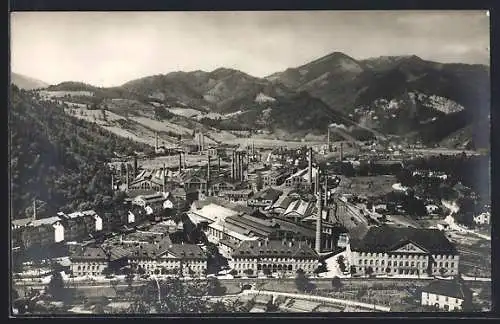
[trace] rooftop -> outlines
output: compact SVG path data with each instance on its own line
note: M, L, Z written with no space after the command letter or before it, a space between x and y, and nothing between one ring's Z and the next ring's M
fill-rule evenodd
M464 300L470 300L472 297L472 293L470 289L461 282L455 279L453 280L435 280L431 282L427 287L422 288L422 292L432 293L444 296L452 297Z
M108 257L105 251L100 247L85 247L81 249L76 249L70 257L70 259L75 260L106 260Z
M360 239L351 238L351 249L357 251L363 251L384 252L396 249L406 243L411 242L433 254L456 254L458 253L455 247L446 237L443 232L437 229L398 228L383 226L370 227L365 236Z
M47 225L51 225L57 222L61 222L61 218L57 216L54 216L52 217L45 218L33 220L30 224L31 225L37 227L35 226Z
M285 257L283 256L299 258L319 258L316 252L304 242L298 242L275 240L268 240L266 241L243 241L238 248L234 251L233 256L264 257Z
M282 191L274 189L270 187L267 188L255 194L254 199L260 199L265 200L276 201L283 193Z

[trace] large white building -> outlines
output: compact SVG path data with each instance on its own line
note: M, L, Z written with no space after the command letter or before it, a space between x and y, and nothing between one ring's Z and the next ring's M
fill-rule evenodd
M384 226L371 227L362 238L351 238L346 248L353 275L399 275L403 274L439 276L454 276L458 274L459 262L459 254L455 247L445 236L441 230L433 229L399 228Z
M318 264L318 255L306 242L279 240L260 240L256 241L248 241L242 242L238 248L232 253L233 263L233 268L240 274L256 274L277 273L287 276L295 274L297 270L301 269L307 274L312 275Z

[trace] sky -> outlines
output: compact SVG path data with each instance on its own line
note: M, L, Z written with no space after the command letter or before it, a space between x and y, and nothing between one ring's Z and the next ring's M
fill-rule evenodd
M257 77L263 77L291 67L296 67L335 51L342 52L356 59L393 55L416 55L424 59L447 63L489 64L489 15L484 11L273 11L221 12L15 12L11 14L11 71L54 84L66 81L78 81L100 86L118 86L133 79L176 71L213 70L219 67L234 68Z

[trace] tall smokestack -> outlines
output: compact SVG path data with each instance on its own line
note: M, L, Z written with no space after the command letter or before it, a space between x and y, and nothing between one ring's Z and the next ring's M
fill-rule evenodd
M134 178L137 177L138 173L138 165L137 156L134 156Z
M308 181L309 185L312 185L312 147L310 147L308 153L308 160L309 158L308 165Z
M318 167L315 175L314 188L314 193L318 193L319 192L320 180L319 172L319 168Z
M220 154L218 157L218 172L220 175L221 160Z
M159 133L155 132L155 150L158 150L159 146L158 148L159 145L158 144L158 134Z
M204 144L204 134L202 133L200 134L201 138L201 150L203 151L205 147Z
M167 192L167 171L166 166L167 165L163 164L163 192Z
M328 125L327 132L327 152L331 152L330 134L330 128Z
M128 191L129 187L129 165L127 162L126 167L126 188Z
M325 200L325 206L328 202L328 197L329 199L328 194L329 193L328 186L328 174L325 174L325 198L324 202Z
M316 230L315 251L319 254L321 251L321 246L322 226L322 201L321 203L322 197L321 186L319 186L319 190L316 196L317 198L317 210L318 216L317 214Z
M115 190L114 181L114 175L115 174L111 173L111 187L113 191Z
M341 142L340 145L340 161L343 161L343 142Z
M210 189L211 176L210 172L211 162L211 158L209 154L208 153L207 174L207 191L210 195L211 190Z
M239 152L236 151L235 154L235 180L238 180L239 178L239 159L240 157Z
M231 156L231 179L234 180L235 178L235 153L236 152L232 151Z
M179 169L179 176L182 171L182 151L179 151L179 161L178 165Z
M36 199L37 198L33 199L33 220L36 220L37 219L36 210Z
M239 165L240 171L240 181L241 181L245 180L243 179L244 173L244 155L242 151L240 154L240 167Z

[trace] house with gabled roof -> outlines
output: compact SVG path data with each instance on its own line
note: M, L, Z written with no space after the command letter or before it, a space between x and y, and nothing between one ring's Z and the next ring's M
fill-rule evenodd
M472 304L472 291L467 286L463 280L456 278L452 280L434 280L428 285L421 290L421 305L433 307L433 308L446 311L469 311Z

